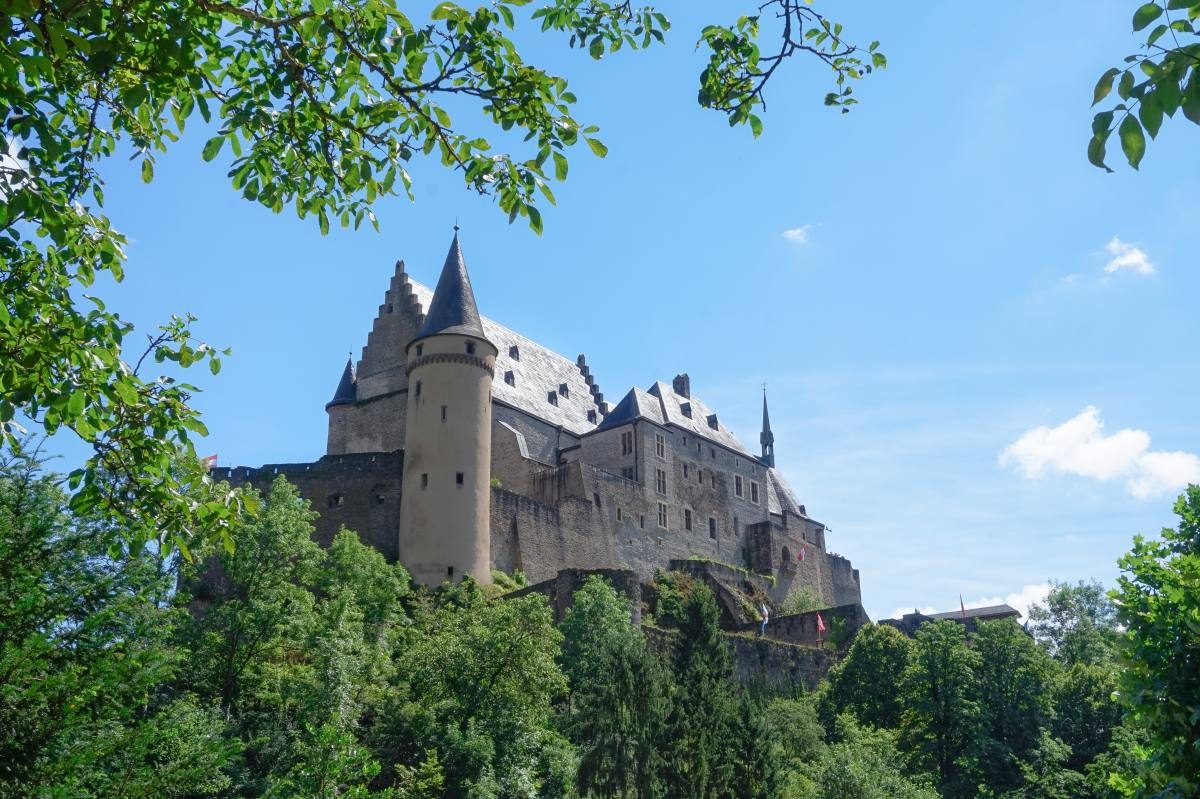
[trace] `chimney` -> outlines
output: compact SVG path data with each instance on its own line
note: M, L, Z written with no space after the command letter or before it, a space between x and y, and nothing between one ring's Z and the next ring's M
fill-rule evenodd
M675 376L672 382L672 386L675 393L686 398L690 398L690 379L687 373L683 373Z

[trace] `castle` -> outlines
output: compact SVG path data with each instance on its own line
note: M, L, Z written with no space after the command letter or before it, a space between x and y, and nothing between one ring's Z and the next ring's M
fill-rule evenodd
M848 560L827 550L825 525L810 517L777 469L765 393L759 455L749 451L693 392L687 375L628 391L614 406L606 401L584 356L570 360L479 314L457 230L434 291L412 280L399 261L358 362L348 360L328 410L327 453L315 462L215 469L217 477L262 488L283 473L320 514L315 537L324 544L344 525L393 560L401 560L418 582L433 585L467 575L489 583L492 570L523 571L531 582L550 580L564 570L620 569L647 581L674 561L710 561L748 570L777 604L798 587L809 586L829 607L860 604L859 575Z

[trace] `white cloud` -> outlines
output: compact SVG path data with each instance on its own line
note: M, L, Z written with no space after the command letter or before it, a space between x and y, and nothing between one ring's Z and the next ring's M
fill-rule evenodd
M911 607L906 607L896 608L888 618L897 619L908 613L913 613L915 610L925 615L930 615L939 611L931 606L925 606L918 608Z
M805 224L794 228L785 230L781 235L785 239L797 245L804 245L808 243L809 235L813 225L809 224Z
M1016 468L1026 479L1039 479L1051 473L1076 475L1106 481L1123 477L1128 491L1137 499L1146 499L1177 491L1192 482L1200 482L1200 457L1191 453L1150 450L1150 435L1143 430L1125 429L1106 436L1099 410L1089 405L1079 414L1056 427L1041 426L1027 431L1001 453L999 460L1000 466Z
M1105 251L1113 257L1105 264L1104 273L1111 275L1123 270L1127 270L1140 275L1150 275L1155 274L1156 268L1144 251L1139 248L1122 241L1115 235L1105 247Z

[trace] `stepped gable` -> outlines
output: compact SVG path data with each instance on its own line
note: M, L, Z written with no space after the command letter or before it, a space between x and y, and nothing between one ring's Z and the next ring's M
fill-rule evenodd
M771 513L779 514L785 511L789 514L801 517L807 517L805 508L798 499L777 468L769 468L768 473L767 490L768 508Z
M750 453L729 429L719 422L717 415L705 404L693 396L685 396L677 393L671 385L658 380L647 392L659 399L663 417L666 423L688 431L700 437L756 460L757 456Z
M603 416L601 404L577 363L517 333L485 316L479 316L483 336L499 349L491 391L494 399L553 425L560 425L569 433L580 435L595 429ZM434 294L433 290L410 279L409 286L421 309L428 309ZM550 393L555 393L555 405L548 400ZM506 379L508 371L513 373L511 385ZM560 390L564 385L566 389L565 396Z

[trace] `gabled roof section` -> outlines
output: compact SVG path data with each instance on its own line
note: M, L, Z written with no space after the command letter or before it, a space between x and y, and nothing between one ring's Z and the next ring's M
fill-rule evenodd
M660 424L664 423L659 399L640 389L634 388L629 391L596 429L597 432L630 423L638 419L645 418Z
M767 471L768 476L767 485L768 511L778 514L785 511L791 515L808 518L804 506L797 499L794 493L779 471L770 467Z
M455 233L431 301L427 306L426 319L416 339L438 334L458 334L486 338L485 333L477 307L461 248L456 227Z
M969 619L976 618L994 618L1017 617L1021 615L1019 611L1006 604L989 606L965 609L965 618ZM964 618L963 610L929 614L929 618L937 619L960 620Z
M326 409L338 405L354 403L357 398L357 387L352 356L348 359L334 396L330 402L326 404Z
M491 391L493 398L555 426L561 425L568 433L579 435L593 430L602 419L602 395L593 391L594 383L589 383L578 363L547 348L509 329L489 318L480 316L482 335L474 334L491 342L498 349ZM410 279L412 292L421 309L429 308L436 292ZM512 386L505 382L503 374L513 371L514 379ZM551 391L557 393L557 404L551 405L547 398ZM566 384L567 396L558 395L560 386ZM589 410L595 417L595 421L589 420Z
M686 397L675 392L671 385L658 380L647 392L659 400L664 423L673 425L715 443L751 458L756 458L741 443L726 426L720 423L715 413L692 393ZM686 415L683 408L684 404L690 404L691 416Z

